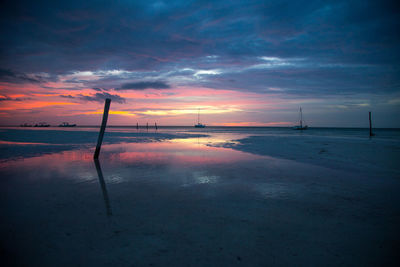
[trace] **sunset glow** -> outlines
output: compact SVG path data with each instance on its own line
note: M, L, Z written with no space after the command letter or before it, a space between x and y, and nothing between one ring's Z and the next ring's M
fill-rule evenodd
M399 127L400 105L398 58L399 37L395 32L397 20L389 5L372 2L351 5L345 1L310 4L310 10L298 4L280 6L279 2L254 1L228 1L187 3L155 1L123 1L106 6L89 1L81 7L78 3L44 3L51 12L46 12L30 1L6 5L2 12L2 49L0 61L0 125L14 125L44 121L56 125L63 121L85 125L98 125L105 98L112 98L109 125L129 125L148 122L163 125L193 125L197 120L197 113L200 108L202 122L208 125L243 126L292 126L298 119L299 106L303 107L305 119L312 126L338 126L367 127L367 111L373 111L376 127ZM374 21L367 24L367 19L353 20L349 18L368 18Z

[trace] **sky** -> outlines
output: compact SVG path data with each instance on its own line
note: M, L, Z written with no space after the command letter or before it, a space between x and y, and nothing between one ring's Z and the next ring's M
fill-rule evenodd
M130 0L104 1L36 1L2 0L0 6L0 125L45 122L56 125L64 121L81 125L100 125L105 98L112 98L109 125L157 124L162 125L192 125L197 123L197 113L200 108L201 121L207 125L244 126L294 126L299 118L299 106L303 109L304 119L309 126L368 127L368 111L372 111L374 127L400 127L400 34L400 9L396 1L299 1L263 1L257 0L235 1L134 1Z

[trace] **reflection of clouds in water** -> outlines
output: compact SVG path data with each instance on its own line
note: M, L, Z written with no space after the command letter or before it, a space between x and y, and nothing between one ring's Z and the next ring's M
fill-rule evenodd
M120 183L125 182L126 179L125 179L121 176L118 174L111 174L113 175L109 175L106 180L108 181L106 182L112 184L116 184Z
M118 144L104 145L104 153L110 155L112 161L124 162L128 164L135 163L154 163L175 165L180 164L197 164L195 165L238 162L243 160L258 159L263 157L261 156L233 150L232 148L217 147L213 145L212 146L207 143L201 144L191 142L198 139L175 139L162 142L142 143L122 143Z
M182 186L186 187L189 186L201 184L213 184L218 182L220 178L219 176L213 175L208 175L206 171L202 171L200 172L193 172L192 177L187 180Z
M231 143L237 144L238 142L234 139L239 139L240 136L232 135L227 136L215 135L217 136L210 135L210 136L198 138L184 138L186 139L177 138L166 141L172 143L189 144L195 146L203 145L204 146L221 146L221 144L224 144L228 142L233 142Z
M215 143L226 142L233 136L214 134L209 137L181 138L152 142L151 137L144 137L143 142L125 142L114 144L102 144L102 158L108 162L107 174L105 178L107 183L118 184L145 177L147 181L153 181L157 179L172 181L179 181L179 185L213 184L221 181L219 176L211 175L206 170L213 166L224 164L229 164L258 159L263 157L222 147L215 147ZM47 150L35 150L39 155L23 158L23 168L35 169L39 168L43 169L43 176L60 177L70 180L74 183L96 183L98 178L92 167L93 153L91 146L82 145L78 147L69 146L69 150L48 154ZM0 168L16 166L21 167L21 161L8 161L4 163L0 161ZM186 173L192 167L198 170ZM207 168L199 168L199 166L207 166ZM29 148L33 146L23 146Z
M253 190L260 194L262 198L286 198L289 193L290 190L287 185L282 184L270 183L263 183L261 184L254 184Z
M92 172L85 171L83 172L78 172L77 175L76 179L78 183L81 182L93 182L97 181L97 176Z

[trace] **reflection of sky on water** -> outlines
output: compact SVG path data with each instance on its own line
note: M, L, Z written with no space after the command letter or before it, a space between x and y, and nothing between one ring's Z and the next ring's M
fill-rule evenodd
M107 153L108 160L127 163L153 163L178 165L183 164L199 165L202 164L233 163L237 161L256 159L262 157L254 155L233 150L232 149L207 146L208 141L200 140L204 138L190 138L186 139L175 139L170 141L147 143L126 143L107 145L103 146L103 152Z
M196 184L206 184L217 183L220 176L213 175L209 175L206 171L200 171L196 172L193 172L193 182ZM189 183L187 184L183 184L183 186L190 186L191 184Z
M148 169L147 171L151 171L155 169L161 169L159 175L168 168L168 172L175 172L174 169L178 172L192 167L196 168L190 180L195 180L194 184L209 183L217 182L217 176L206 174L206 170L210 165L223 164L234 164L235 162L246 161L262 158L261 156L254 155L226 148L209 146L209 144L215 144L228 141L217 134L209 137L189 138L180 138L162 141L151 141L143 143L134 143L126 142L115 144L103 144L100 159L104 165L116 171L108 174L106 178L107 182L112 183L119 183L133 178L123 174L124 170L139 166L141 171ZM48 176L70 178L78 182L88 182L97 180L97 176L91 167L93 151L84 147L79 149L54 153L47 153L37 156L8 161L4 161L0 163L0 168L17 168L21 171L25 170L29 176L39 170L41 171L41 175L37 175L38 179ZM193 183L190 181L181 181L186 185ZM25 143L18 144L17 145L24 145ZM197 170L200 167L201 171Z
M268 197L277 197L273 194L266 193L268 185L262 187L258 186L265 183L263 171L257 170L258 175L249 174L258 168L264 168L266 160L270 166L276 165L276 160L266 157L243 152L228 148L218 147L218 144L237 138L237 135L229 133L225 134L215 133L206 137L184 138L179 138L161 141L148 140L144 143L132 142L125 142L114 144L103 144L99 162L104 179L99 179L99 173L93 166L93 148L89 149L85 146L78 149L46 154L15 160L0 162L0 170L10 170L15 178L36 181L65 181L83 186L87 184L97 184L99 180L104 180L104 186L125 185L129 188L140 186L155 188L162 186L167 186L168 190L176 190L180 188L187 190L195 189L196 193L208 198L214 197L222 192L253 192L263 198ZM270 171L265 168L264 173L269 177ZM251 181L252 177L257 177L256 180Z
M105 182L108 186L121 184L137 186L149 186L153 188L166 185L172 190L179 188L186 190L193 188L203 188L195 193L213 197L223 192L241 192L246 194L251 192L261 198L273 198L282 196L289 191L287 184L280 185L276 182L270 181L271 177L281 177L282 168L287 165L286 172L291 174L290 170L295 163L239 151L219 146L219 144L228 142L243 137L243 133L220 133L216 132L204 137L167 139L162 141L148 138L145 142L129 142L127 138L123 143L103 144L99 162ZM88 184L99 183L99 173L93 166L93 149L83 145L77 149L53 153L47 153L37 156L8 161L0 162L0 170L10 170L17 179L41 181L49 180L58 181L68 181L74 184Z

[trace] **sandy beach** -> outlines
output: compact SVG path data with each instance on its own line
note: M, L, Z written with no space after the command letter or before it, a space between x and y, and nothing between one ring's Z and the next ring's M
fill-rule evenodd
M130 128L109 128L106 133L99 161L93 162L93 153L99 128L77 128L68 130L0 128L0 177L2 221L0 229L2 257L10 264L29 266L309 266L393 266L398 264L396 253L399 249L400 197L400 132L396 130L377 130L377 135L371 140L363 129L312 129L300 133L287 128L240 128L228 127L199 129L170 127L147 131Z

